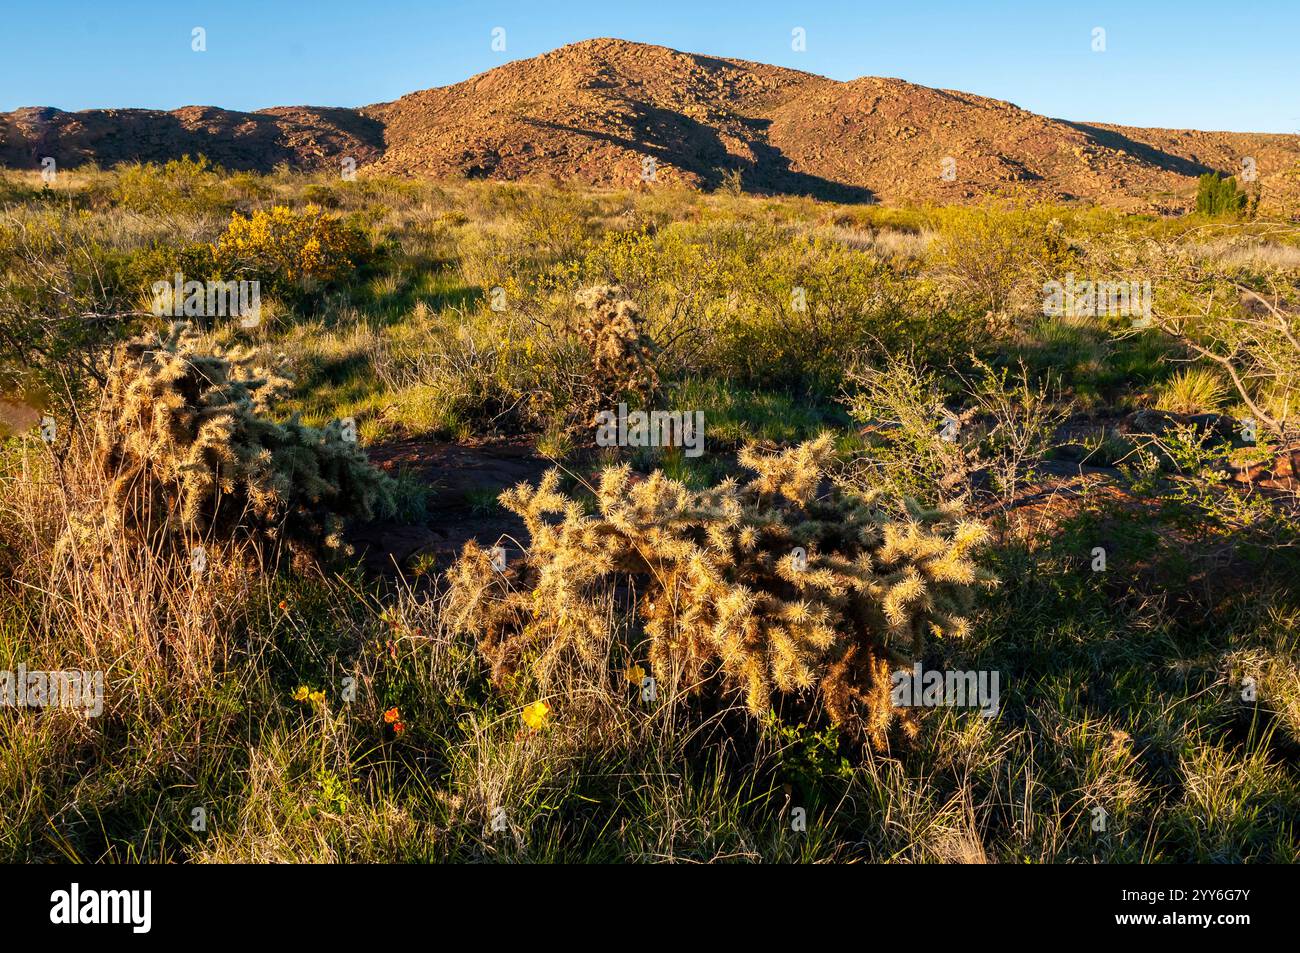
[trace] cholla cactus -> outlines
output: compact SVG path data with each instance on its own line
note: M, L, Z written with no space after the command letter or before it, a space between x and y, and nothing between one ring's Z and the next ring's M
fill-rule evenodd
M574 299L581 308L570 320L569 329L581 338L590 351L599 389L603 397L615 399L625 395L638 394L649 400L659 388L659 380L653 364L654 344L645 332L643 318L638 308L618 286L593 286L578 291Z
M911 520L891 522L867 500L817 496L832 442L827 435L775 456L744 451L740 462L757 475L745 484L733 479L698 493L658 472L636 483L627 466L605 470L597 489L596 516L559 491L559 473L552 469L537 488L522 484L501 495L502 505L523 517L532 541L526 558L502 572L472 540L451 570L448 608L453 626L475 635L498 680L527 662L544 678L571 653L589 662L597 657L607 616L599 597L620 577L633 576L655 676L697 686L715 672L744 694L747 707L757 717L767 712L774 692L797 694L819 690L831 720L881 746L896 715L911 729L912 721L890 705L890 664L919 656L929 635L962 635L974 586L992 581L970 559L987 538L986 529L951 510L913 510Z
M139 338L118 347L96 419L92 465L109 485L99 512L89 513L71 532L82 541L99 533L122 533L148 540L251 538L266 542L282 541L298 555L345 549L340 533L342 516L370 517L393 506L389 477L372 467L354 441L345 440L338 422L321 429L304 426L295 417L282 425L264 416L291 382L268 367L257 366L253 351L196 351L199 338L181 322L162 334Z

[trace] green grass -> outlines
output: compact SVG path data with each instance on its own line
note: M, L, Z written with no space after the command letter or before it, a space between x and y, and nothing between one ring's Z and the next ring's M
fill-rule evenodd
M782 392L757 390L714 379L691 378L678 384L665 399L666 406L685 411L700 411L704 413L706 442L718 448L734 448L753 441L783 444L795 443L814 437L823 430L848 427L850 421L843 407L834 403Z

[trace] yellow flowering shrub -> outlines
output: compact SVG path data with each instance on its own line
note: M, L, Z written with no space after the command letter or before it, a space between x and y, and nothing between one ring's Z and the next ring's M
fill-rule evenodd
M367 242L360 230L323 211L318 205L308 205L300 211L282 205L254 212L249 218L233 212L229 225L214 247L215 262L223 274L256 277L271 285L327 284L343 278L359 264L367 250Z

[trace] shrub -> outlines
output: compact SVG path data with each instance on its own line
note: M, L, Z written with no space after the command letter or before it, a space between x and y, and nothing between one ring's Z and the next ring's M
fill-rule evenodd
M889 356L878 366L861 365L849 373L852 390L845 402L872 442L870 447L851 461L838 477L845 485L859 489L884 488L897 497L915 497L929 503L965 500L976 494L986 498L992 490L1008 503L1020 485L1032 476L1034 467L1050 448L1057 425L1067 416L1066 408L1057 406L1047 386L1032 384L1023 364L1013 377L1007 369L997 370L976 359L970 380L959 376L961 408L949 410L950 396L937 374L920 366L912 355Z
M530 196L519 211L519 222L523 236L528 246L545 252L547 256L555 260L565 260L575 256L587 235L588 230L576 198L561 192L542 192Z
M301 425L295 417L282 425L266 417L271 402L280 397L290 381L268 368L257 365L252 351L199 351L199 337L178 323L165 333L138 338L118 348L96 417L92 465L108 487L99 509L74 522L63 545L90 543L103 534L126 534L152 544L179 545L202 539L222 541L240 538L285 545L295 556L347 550L340 536L342 517L370 518L393 509L391 479L369 465L355 441L346 439L337 421L322 430Z
M1032 265L1030 250L1036 239L1045 243L1055 235L1044 230L1040 237L1029 218L986 207L950 210L941 222L929 254L939 273L945 277L957 293L992 317L1016 309L1018 292L1023 290Z
M822 393L833 393L843 379L842 353L849 348L894 347L913 336L926 340L934 332L913 319L909 289L904 288L880 258L819 236L783 236L770 237L773 244L755 262L733 262L724 307L717 309L716 348L718 368L738 380L756 386L800 388Z
M990 580L970 559L988 536L984 526L960 519L955 510L912 510L909 520L891 521L867 499L817 497L832 439L825 435L772 457L742 450L740 463L757 475L747 484L731 479L698 493L658 472L637 483L627 466L604 470L596 495L596 514L588 517L580 503L560 492L560 473L552 469L536 488L523 484L501 495L501 504L524 519L531 541L526 558L501 571L486 552L471 540L450 572L449 617L455 629L475 636L498 681L528 663L544 681L566 662L593 663L609 620L602 599L620 579L630 578L640 598L635 607L649 641L649 662L659 682L697 687L719 671L727 688L743 692L749 713L765 718L775 693L801 696L816 687L833 722L881 747L899 711L891 703L890 663L919 656L931 634L962 636L973 587Z
M277 205L268 210L257 210L249 218L233 212L227 229L214 246L216 268L223 275L258 279L273 290L290 293L337 281L347 275L360 263L367 249L365 237L358 229L324 213L319 206L309 205L300 211Z
M334 187L321 183L310 183L302 189L302 198L306 203L324 208L338 208L341 203L338 193Z
M1239 216L1246 210L1248 195L1239 189L1234 177L1221 177L1215 173L1206 173L1199 178L1196 202L1196 208L1199 213L1212 216Z
M719 184L716 190L731 197L738 197L744 194L744 183L743 170L736 168L724 169L719 170Z
M112 177L107 195L114 204L140 212L183 215L223 210L229 207L223 184L224 170L212 165L203 155L193 160L187 155L178 160L170 160L161 165L154 163L132 163L119 166Z
M141 288L157 277L151 259L164 260L149 250L119 248L103 221L85 212L16 209L0 216L0 388L31 383L58 394L76 397L86 379L103 380L101 364L108 344L138 333L141 315L136 304Z
M1176 243L1154 244L1150 254L1159 258L1161 284L1174 290L1166 303L1157 298L1154 316L1156 326L1179 346L1184 355L1198 357L1202 365L1221 374L1259 425L1288 444L1297 438L1296 406L1300 401L1300 309L1295 305L1296 276L1289 272L1271 269L1254 275L1234 265L1202 258L1195 249Z
M936 309L929 281L909 285L876 254L856 250L824 236L805 234L769 224L725 222L707 224L677 223L653 233L644 229L610 234L592 247L576 270L584 281L619 284L642 307L650 335L662 345L660 368L671 362L683 372L704 374L758 387L792 387L828 393L838 388L844 369L839 355L849 348L897 347L908 341L947 346L966 329Z

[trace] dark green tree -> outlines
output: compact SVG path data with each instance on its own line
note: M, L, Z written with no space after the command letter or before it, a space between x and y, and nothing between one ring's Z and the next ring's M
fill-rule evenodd
M1196 207L1199 213L1211 216L1240 216L1245 211L1247 203L1247 194L1238 187L1234 177L1222 177L1215 173L1207 173L1199 178Z

